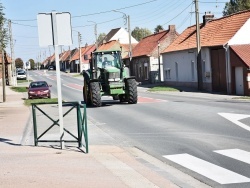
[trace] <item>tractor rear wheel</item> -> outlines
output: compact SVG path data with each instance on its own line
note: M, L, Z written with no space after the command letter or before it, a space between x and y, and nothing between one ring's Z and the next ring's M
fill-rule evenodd
M90 85L90 97L92 106L96 107L100 107L102 105L101 100L101 96L100 87L98 82L91 82Z
M128 79L126 82L127 98L128 103L131 104L136 104L138 99L137 92L137 85L135 79Z

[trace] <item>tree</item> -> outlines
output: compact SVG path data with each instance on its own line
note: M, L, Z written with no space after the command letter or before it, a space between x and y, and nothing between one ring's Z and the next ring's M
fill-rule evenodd
M159 25L158 24L154 30L155 33L157 33L161 30L164 30L163 26Z
M5 26L4 25L6 21L5 16L4 18L5 14L3 12L4 7L3 6L1 2L0 3L0 44L3 49L5 49L8 43L8 38L9 40L8 33L8 29L3 27Z
M152 33L149 29L145 28L143 28L135 27L135 28L131 33L132 36L138 41L139 41L143 38L152 34Z
M23 68L23 60L21 58L17 58L15 61L16 68Z
M31 71L32 70L36 69L35 68L35 61L33 59L29 59Z
M240 12L238 11L246 10L250 9L250 0L229 0L231 1L226 3L224 8L223 13L224 16L229 15L233 13Z
M97 39L97 44L103 43L102 42L106 35L105 33L100 33Z

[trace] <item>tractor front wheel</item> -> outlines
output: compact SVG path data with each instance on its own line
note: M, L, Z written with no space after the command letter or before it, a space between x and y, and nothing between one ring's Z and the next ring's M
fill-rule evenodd
M136 104L138 99L137 92L137 85L135 79L128 79L126 82L127 98L128 103L131 104Z
M102 105L101 100L101 94L100 87L98 82L91 82L90 85L90 94L91 102L92 106L96 107L100 107Z

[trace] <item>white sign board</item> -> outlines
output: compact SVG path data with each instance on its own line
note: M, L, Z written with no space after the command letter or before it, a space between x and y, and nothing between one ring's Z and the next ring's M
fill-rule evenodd
M31 69L30 61L28 61L24 63L25 70L26 69Z
M50 46L51 45L64 45L68 46L72 45L72 38L71 21L71 17L70 13L56 13L56 19L57 35L57 39L58 43L56 44L54 42L53 35L54 35L53 31L52 22L52 13L41 13L37 15L38 29L39 41L39 45L42 47Z

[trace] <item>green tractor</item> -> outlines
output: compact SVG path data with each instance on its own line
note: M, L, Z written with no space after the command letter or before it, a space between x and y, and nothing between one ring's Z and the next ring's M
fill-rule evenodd
M135 78L129 75L129 69L124 66L121 56L121 50L120 50L105 51L97 50L92 52L90 62L90 69L83 72L84 83L83 90L83 95L85 103L90 106L99 107L102 105L101 98L103 96L112 96L114 100L120 100L120 102L126 102L130 104L137 104L137 84Z

